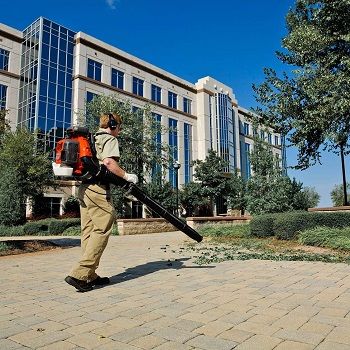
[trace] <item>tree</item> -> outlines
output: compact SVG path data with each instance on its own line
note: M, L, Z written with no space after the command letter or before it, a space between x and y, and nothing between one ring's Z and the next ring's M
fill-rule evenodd
M342 206L343 204L344 193L344 189L342 184L338 184L340 185L335 185L331 191L331 197L333 205L333 206L337 207L338 206ZM350 184L348 182L347 184L347 188L350 188ZM350 195L349 191L348 193L347 192L348 196Z
M226 195L228 207L232 209L240 210L241 214L244 215L247 203L246 202L246 181L240 176L236 170L229 178L227 184L227 193Z
M18 129L14 132L5 132L0 149L0 176L2 180L0 187L0 207L2 211L0 215L0 223L11 225L16 225L22 223L25 219L25 205L28 198L39 196L43 193L45 188L53 184L53 177L51 165L48 154L36 153L36 139L35 135L25 129Z
M256 111L272 124L277 126L284 133L289 133L288 137L291 143L297 146L299 151L297 167L304 169L318 161L320 157L320 148L323 144L325 149L334 150L339 148L337 141L338 135L348 135L350 130L350 23L348 19L350 15L350 3L346 0L296 0L296 6L289 11L286 17L288 34L283 40L284 52L277 52L277 56L283 63L292 66L291 77L285 72L280 79L274 70L265 68L265 81L261 86L252 86L257 94L257 101L263 105L265 109L258 108Z
M209 150L205 160L197 160L192 163L195 167L195 172L194 176L202 185L202 195L210 200L212 206L214 201L221 196L225 194L227 186L227 182L229 175L225 176L225 170L227 167L227 162L217 155L217 153L213 150Z
M176 208L176 195L174 189L168 181L164 181L159 175L152 178L152 182L149 182L142 186L145 191L151 198L159 203L167 210L171 212ZM160 217L151 210L148 211L151 217Z
M129 100L121 100L118 95L100 95L95 97L91 102L86 103L86 114L80 116L80 123L87 125L92 133L98 129L99 121L99 117L101 113L118 113L122 118L123 122L122 131L118 137L121 156L120 162L121 166L129 171L137 174L141 183L145 180L150 179L156 164L160 169L161 167L163 174L172 162L167 144L157 142L157 135L165 134L166 130L157 121L147 105L143 108L133 108Z
M210 205L210 201L208 197L204 196L202 190L202 184L198 182L190 182L183 185L180 192L180 200L181 206L186 210L186 216L207 215L208 209Z
M320 195L319 195L314 187L304 187L303 190L303 192L306 198L307 203L307 207L310 208L317 207L319 203L320 199Z
M252 176L248 179L246 187L246 200L247 210L254 215L266 213L271 213L288 211L293 210L307 210L306 198L302 193L302 184L297 182L295 179L291 180L288 176L284 176L282 170L279 157L273 154L272 146L261 139L257 136L254 136L254 147L249 155L252 169ZM253 122L253 128L258 124L256 118Z

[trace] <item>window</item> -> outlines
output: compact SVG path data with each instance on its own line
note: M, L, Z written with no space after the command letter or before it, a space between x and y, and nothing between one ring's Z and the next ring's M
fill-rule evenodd
M0 69L8 71L9 55L9 51L2 49L0 49Z
M152 113L153 119L154 117L156 131L155 135L154 140L156 146L156 150L157 154L160 158L161 155L162 149L162 144L161 125L162 116L156 113ZM154 162L153 166L152 164L152 177L153 179L161 175L161 166L162 165L157 162Z
M176 109L177 109L177 94L174 93L169 91L168 94L168 106L173 108Z
M186 113L191 114L191 102L193 102L189 99L184 97L183 100L183 111Z
M7 90L7 86L3 85L0 84L0 110L2 110L6 109L6 100Z
M88 77L98 81L101 81L102 71L102 64L91 59L88 59L88 64L87 75Z
M271 133L268 133L268 143L272 144L272 137Z
M192 152L192 125L185 123L184 124L184 167L185 183L189 183L191 181L192 177L191 170L192 170L191 165L192 160L191 156Z
M278 146L279 146L279 137L277 136L275 136L275 145Z
M245 159L245 171L246 179L249 179L251 175L250 157L250 144L246 143L245 142L244 147L245 155L244 153Z
M111 85L120 89L124 89L124 72L120 71L116 69L112 68L111 75Z
M265 131L261 130L260 132L260 136L261 140L265 140Z
M94 98L95 97L99 95L94 93L93 93L89 91L87 91L86 94L86 100L87 102L91 102Z
M133 78L133 93L139 96L143 96L143 87L144 81L141 79L134 77Z
M153 84L151 86L151 100L156 102L161 103L161 89L160 87Z
M243 129L244 135L248 135L250 134L249 125L249 124L245 122L243 126Z
M169 142L170 152L171 158L175 161L179 160L178 159L178 140L177 125L178 121L174 119L170 118L169 119ZM169 181L175 189L176 186L176 174L173 166L170 163L169 170Z

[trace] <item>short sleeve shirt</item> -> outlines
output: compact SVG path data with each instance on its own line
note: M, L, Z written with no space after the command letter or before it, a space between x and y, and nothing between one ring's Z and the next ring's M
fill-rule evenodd
M119 146L117 138L109 134L103 129L99 129L96 134L95 139L96 155L99 162L101 162L106 158L115 158L118 160L120 156L119 150ZM98 135L99 133L103 133L102 135Z

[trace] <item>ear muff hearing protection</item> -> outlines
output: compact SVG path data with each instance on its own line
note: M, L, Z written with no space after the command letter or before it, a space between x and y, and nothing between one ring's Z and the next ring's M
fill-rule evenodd
M111 130L115 130L117 128L118 124L116 120L115 120L113 115L112 114L108 114L109 118L108 124L107 125Z

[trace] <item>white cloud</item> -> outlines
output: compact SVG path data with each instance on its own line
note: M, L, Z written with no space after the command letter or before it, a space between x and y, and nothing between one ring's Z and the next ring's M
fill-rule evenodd
M118 0L106 0L106 2L111 9L115 10L116 8L116 2L117 4Z

